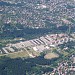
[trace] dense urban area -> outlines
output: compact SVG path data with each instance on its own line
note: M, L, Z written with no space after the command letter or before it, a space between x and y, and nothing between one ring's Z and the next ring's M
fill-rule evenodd
M8 23L15 25L15 24L19 24L23 25L23 27L39 28L49 27L48 26L50 25L51 28L51 25L49 24L56 25L58 27L62 25L64 21L65 22L67 23L65 24L70 24L70 22L73 26L74 25L75 19L75 12L74 14L75 10L75 4L74 0L11 0L13 1L9 0L1 0L0 3L0 19L1 23L10 24ZM19 29L18 27L17 29Z
M75 0L0 0L0 75L75 75Z

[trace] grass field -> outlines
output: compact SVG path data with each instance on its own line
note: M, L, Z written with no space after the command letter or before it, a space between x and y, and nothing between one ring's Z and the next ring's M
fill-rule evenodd
M33 55L38 56L41 54L38 52L36 52L32 50L24 50L22 51L16 52L7 54L3 54L1 55L0 56L3 56L11 58L24 58L22 57L29 58L30 57L28 53L28 52Z
M54 53L49 53L45 55L44 58L47 59L58 58L60 56L58 54Z
M1 56L3 56L11 58L20 58L24 57L28 58L29 56L29 54L25 51L18 51L20 52L15 52L13 53L0 55Z

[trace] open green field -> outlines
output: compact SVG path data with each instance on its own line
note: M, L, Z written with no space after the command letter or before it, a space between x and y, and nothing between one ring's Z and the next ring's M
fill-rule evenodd
M3 56L11 58L24 58L22 57L29 58L30 57L29 54L31 54L35 56L39 56L41 54L38 52L36 52L32 50L28 50L26 51L25 49L24 51L14 52L15 53L4 54L0 55L1 56Z
M17 52L6 54L0 55L1 56L3 56L11 58L20 58L24 57L28 58L29 56L27 52L25 51L19 51L21 52Z

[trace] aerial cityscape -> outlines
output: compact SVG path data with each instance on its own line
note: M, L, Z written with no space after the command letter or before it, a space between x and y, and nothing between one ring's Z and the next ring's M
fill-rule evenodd
M75 75L75 0L0 0L0 75Z

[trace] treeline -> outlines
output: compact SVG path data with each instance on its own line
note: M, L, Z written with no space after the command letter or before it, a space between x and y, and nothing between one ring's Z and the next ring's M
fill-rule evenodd
M2 36L0 38L5 38L3 39L8 38L14 38L21 37L29 39L36 38L36 37L44 35L50 33L59 33L64 32L69 28L67 26L63 26L58 28L54 25L50 25L49 29L48 27L46 28L33 29L33 28L24 27L24 25L16 24L17 25L5 24L2 29L3 30L1 34L0 32L0 36ZM51 27L51 28L50 29L50 27Z
M54 69L50 67L45 67L48 65L49 66L54 63L57 59L47 60L42 57L32 58L27 58L29 59L22 58L12 59L4 57L3 59L3 56L0 60L0 75L31 75L29 74L41 75L45 73L46 73L50 72Z

